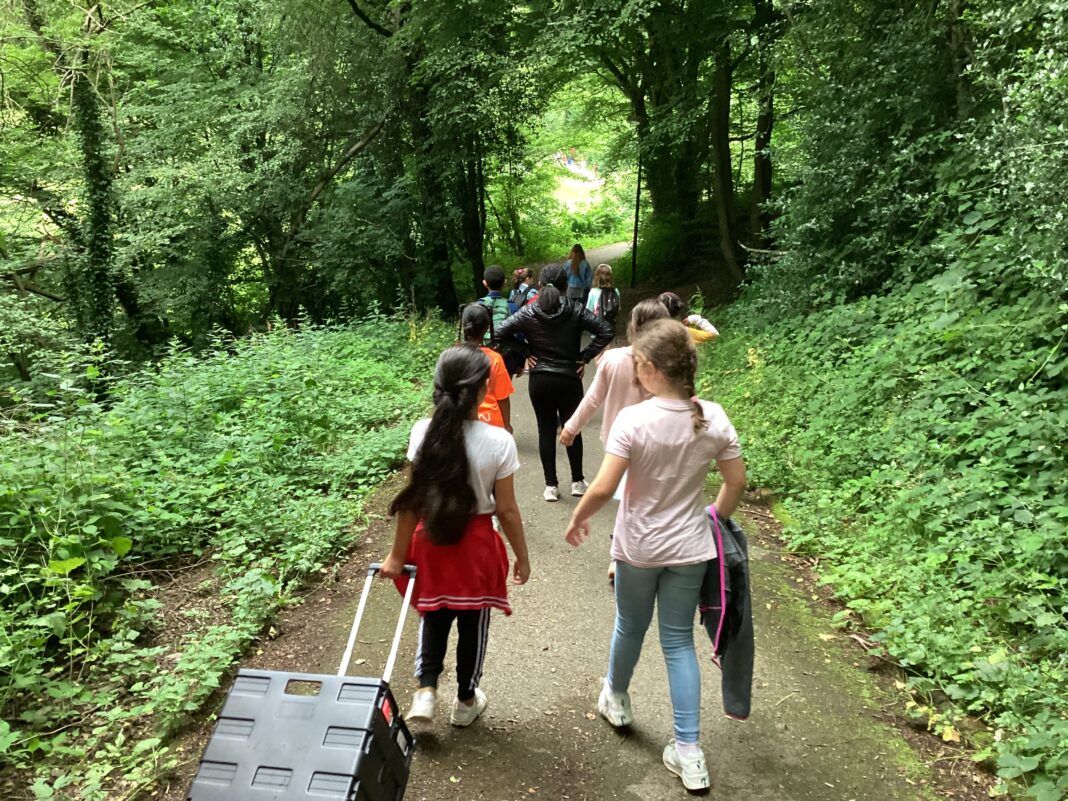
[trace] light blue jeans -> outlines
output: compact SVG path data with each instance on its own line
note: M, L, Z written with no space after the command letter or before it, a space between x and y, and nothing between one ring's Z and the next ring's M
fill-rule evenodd
M640 654L645 634L651 622L655 604L657 609L660 641L666 664L674 718L675 739L680 743L698 743L699 734L700 700L700 675L694 643L695 616L707 564L659 568L638 568L617 560L615 582L617 612L609 659L608 681L613 692L627 691Z

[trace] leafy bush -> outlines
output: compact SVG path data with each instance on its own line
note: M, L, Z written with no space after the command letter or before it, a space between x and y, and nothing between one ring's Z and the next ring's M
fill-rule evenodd
M409 423L426 411L425 382L449 333L443 325L381 318L344 328L289 330L283 327L240 341L217 340L205 358L174 349L155 369L137 372L102 390L99 368L88 365L89 391L75 379L65 380L30 425L13 426L0 441L0 678L0 701L7 721L0 729L0 753L19 764L35 766L42 777L60 776L53 790L76 778L82 798L101 798L105 781L115 769L132 776L160 757L160 745L188 713L198 709L267 618L303 579L348 545L365 493L402 462ZM206 629L196 625L178 642L165 645L153 577L207 559L215 562L221 619ZM135 730L145 734L136 745L124 742Z
M727 310L720 326L723 336L702 366L700 388L724 404L742 436L753 482L786 494L794 523L784 532L792 547L820 554L823 575L851 611L846 619L876 630L887 651L912 673L911 685L918 693L942 690L957 711L985 719L996 733L985 742L997 754L1001 777L1027 788L1031 798L1051 801L1068 794L1068 620L1068 467L1068 349L1066 343L1068 305L1019 275L1006 274L995 261L968 268L960 264L927 281L823 311L760 325L751 305L743 302Z

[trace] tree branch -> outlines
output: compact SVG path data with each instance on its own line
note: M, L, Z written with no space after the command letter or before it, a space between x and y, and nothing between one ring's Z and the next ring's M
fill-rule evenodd
M281 251L280 261L284 261L292 243L305 224L307 214L315 203L317 199L336 176L357 154L367 147L374 138L382 129L388 117L388 114L380 120L358 141L348 147L331 168L320 180L313 189L308 198L294 217L293 222L287 235Z
M348 3L356 16L366 24L370 28L380 35L387 37L391 37L393 32L372 20L367 14L360 9L355 0L348 0Z

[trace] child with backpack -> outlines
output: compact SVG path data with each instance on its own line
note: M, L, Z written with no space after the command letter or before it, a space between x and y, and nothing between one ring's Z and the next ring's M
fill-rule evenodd
M510 397L514 392L514 387L501 354L489 347L482 344L491 327L491 318L489 310L479 302L465 305L462 309L460 325L463 342L477 348L486 355L491 362L486 395L478 410L478 420L503 428L511 434L510 415Z
M522 521L514 493L513 476L519 465L515 440L506 431L477 420L478 408L486 393L491 361L477 348L458 344L445 350L437 362L433 386L434 416L417 422L412 429L408 452L411 465L407 484L390 505L390 514L397 517L393 546L379 573L405 587L404 565L411 562L419 568L412 602L422 619L416 669L419 686L406 717L408 721L431 721L436 711L438 678L442 672L453 621L457 626L456 671L458 686L449 721L459 727L471 725L488 706L486 695L479 687L486 650L490 612L493 607L511 615L507 594L508 573L518 585L528 580L530 568ZM510 572L506 549L491 520L495 512L516 558Z
M494 331L517 309L502 294L505 280L504 271L500 266L490 265L484 272L483 284L489 292L478 301L490 311L491 319L491 326L484 336L483 344L489 347ZM510 376L515 376L522 372L526 356L525 349L521 342L512 337L498 343L498 347Z
M520 267L515 269L512 276L512 289L509 295L508 301L514 311L525 305L532 290L536 293L536 289L533 285L532 277L532 273L528 268Z
M709 788L709 773L699 744L700 674L694 642L694 621L709 560L717 555L703 500L705 479L713 461L724 479L714 504L720 520L734 513L745 486L745 468L735 430L720 405L695 398L696 348L684 326L675 320L650 321L639 333L632 344L635 374L653 398L621 410L612 426L600 471L574 510L564 538L575 547L589 536L591 517L607 503L625 472L627 480L614 525L612 551L617 567L615 583L616 617L607 672L597 709L615 728L632 724L633 714L628 690L655 607L674 715L674 738L663 751L663 761L668 770L680 777L688 791Z
M596 269L593 276L591 289L586 304L586 308L597 317L607 320L613 326L620 307L620 292L618 288L614 288L612 269L610 265L602 263Z

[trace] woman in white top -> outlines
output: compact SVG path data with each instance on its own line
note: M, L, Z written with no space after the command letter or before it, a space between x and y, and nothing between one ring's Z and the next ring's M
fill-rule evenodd
M691 791L709 787L708 771L699 745L700 677L693 637L694 620L707 562L717 554L704 510L703 483L713 461L724 478L715 502L721 520L733 514L745 485L745 468L735 430L719 405L695 398L696 349L684 325L673 320L655 320L644 327L632 345L637 378L653 398L620 411L610 432L600 472L575 510L565 536L576 547L588 537L591 516L606 504L625 472L627 478L613 533L612 555L617 563L615 589L617 610L607 676L597 704L600 712L613 726L628 726L633 720L628 689L655 606L658 610L660 640L667 667L676 738L664 749L663 762Z

